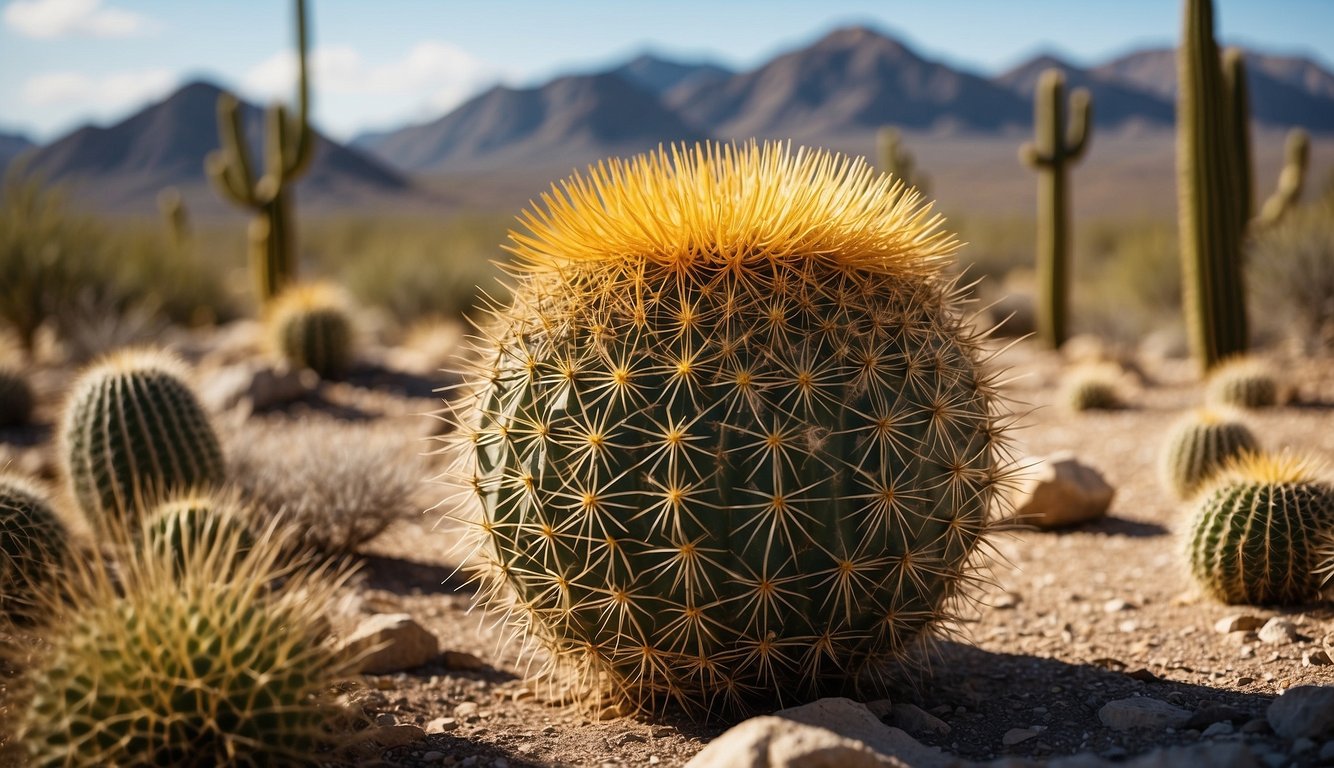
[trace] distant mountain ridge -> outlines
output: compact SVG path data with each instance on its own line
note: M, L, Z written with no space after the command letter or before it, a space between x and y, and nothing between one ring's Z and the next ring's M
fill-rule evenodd
M216 120L216 103L222 89L210 83L197 81L189 83L163 99L110 126L84 126L26 156L26 169L46 178L93 188L109 186L122 195L154 195L165 186L195 186L205 184L204 157L220 146ZM317 199L320 195L359 192L374 194L403 192L412 186L409 179L376 159L332 141L317 133L311 167L298 184ZM244 102L241 108L256 174L262 173L262 109Z
M8 164L22 154L37 146L27 136L20 133L9 133L0 131L0 172L4 171Z

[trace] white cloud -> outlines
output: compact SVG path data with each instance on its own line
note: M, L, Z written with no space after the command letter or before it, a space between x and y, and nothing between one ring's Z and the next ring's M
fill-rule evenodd
M51 72L32 76L22 86L22 100L33 107L53 108L76 106L82 111L99 115L115 115L170 92L177 78L169 69L152 70L91 75L75 72Z
M19 33L29 37L45 39L79 36L104 37L127 37L147 33L158 25L143 15L117 8L103 6L102 0L13 0L3 10L3 21Z
M506 73L450 44L437 41L423 41L410 48L403 58L373 66L354 48L344 45L318 47L311 52L309 63L314 84L320 94L370 96L398 101L404 96L415 103L411 111L443 112L453 108L483 87L499 80ZM257 95L272 98L289 98L295 86L297 64L295 54L289 52L275 55L252 68L242 81L246 90Z

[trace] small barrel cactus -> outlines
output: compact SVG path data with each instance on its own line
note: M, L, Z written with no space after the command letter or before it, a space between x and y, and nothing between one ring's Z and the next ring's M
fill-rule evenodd
M1229 464L1205 492L1191 526L1187 553L1192 575L1208 595L1231 604L1299 604L1317 598L1321 586L1319 550L1334 529L1334 487L1322 480L1312 462L1289 455L1247 454Z
M1169 435L1163 451L1162 465L1165 482L1179 497L1185 498L1193 494L1214 474L1234 458L1244 453L1259 451L1259 443L1251 431L1242 423L1228 418L1221 412L1208 409L1199 409L1180 420Z
M186 384L184 366L170 354L149 350L128 350L113 353L87 369L73 386L60 427L61 455L72 495L96 530L112 519L136 515L173 492L207 488L222 481L224 474L223 456L217 436L191 388Z
M33 393L26 377L16 368L0 363L0 427L15 426L26 424L31 418L34 402Z
M342 578L327 571L288 567L278 536L259 536L252 547L239 528L224 528L215 539L216 552L184 551L185 568L178 563L181 553L153 547L126 547L112 577L103 563L84 563L68 598L52 604L49 630L26 670L13 711L18 739L34 766L222 766L314 765L336 758L327 751L349 742L337 729L348 713L333 700L333 687L350 676L354 662L331 644L325 615ZM125 541L132 534L116 531Z
M338 379L347 369L353 357L353 325L349 301L342 291L329 284L317 283L292 286L280 294L270 309L267 322L273 348L279 357L294 366L309 368L325 379Z
M1276 406L1279 401L1279 385L1274 371L1260 360L1247 357L1233 359L1218 366L1210 375L1207 382L1206 398L1210 403L1238 408L1255 409Z
M174 553L178 566L182 568L195 557L224 556L242 557L255 545L243 515L237 512L235 503L228 500L219 501L209 494L192 493L175 496L157 505L143 520L139 532L142 546L159 549L164 553ZM235 553L226 553L221 550L231 541L239 542Z
M494 597L550 653L559 681L591 686L631 706L650 709L673 699L695 714L741 713L856 687L902 661L938 627L973 574L999 476L1002 433L991 379L981 366L978 338L953 308L954 284L945 274L955 243L913 192L854 158L778 145L704 145L603 163L544 198L546 208L523 219L530 232L513 234L517 281L512 306L499 310L458 404L461 477L476 504L467 513Z
M1060 387L1059 397L1064 406L1070 410L1078 412L1090 410L1115 410L1124 406L1123 385L1124 373L1120 367L1112 363L1091 363L1077 366L1066 375Z
M68 531L48 502L46 493L37 485L18 475L0 473L0 549L4 556L0 563L0 613L11 618L26 614L34 603L34 599L55 576L70 554Z

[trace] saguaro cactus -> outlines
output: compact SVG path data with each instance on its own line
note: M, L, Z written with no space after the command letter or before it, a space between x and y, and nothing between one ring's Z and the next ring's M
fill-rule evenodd
M1241 208L1237 222L1243 229L1243 237L1246 228L1262 228L1275 224L1294 206L1301 195L1309 159L1309 138L1304 130L1297 128L1288 133L1285 146L1285 159L1275 189L1256 213L1254 199L1249 97L1244 56L1240 49L1230 48L1225 52L1223 60L1223 76L1228 98L1228 108L1234 146L1233 153L1236 164L1234 170Z
M174 253L183 254L187 250L190 236L189 217L182 196L176 187L167 187L160 192L157 199L159 210L162 216L168 238Z
M1035 141L1023 145L1020 152L1021 160L1039 172L1037 216L1037 275L1038 287L1037 316L1038 332L1042 341L1053 348L1059 347L1067 337L1068 326L1069 260L1069 209L1068 174L1070 165L1078 161L1086 151L1091 130L1091 98L1085 89L1077 89L1071 94L1069 119L1067 124L1064 97L1064 77L1057 68L1043 71L1038 84L1035 100Z
M930 186L928 178L917 165L914 156L903 145L900 130L887 125L877 132L877 153L880 170L904 181L907 185L916 189L924 197L929 195Z
M224 196L255 213L248 231L250 257L260 299L267 302L294 279L296 270L294 223L292 212L293 184L311 161L314 140L309 123L309 94L306 59L307 30L304 0L295 0L298 53L298 113L293 119L283 105L275 105L266 112L265 169L256 181L248 154L243 120L237 99L229 93L222 94L218 101L218 125L223 148L208 155L205 170Z

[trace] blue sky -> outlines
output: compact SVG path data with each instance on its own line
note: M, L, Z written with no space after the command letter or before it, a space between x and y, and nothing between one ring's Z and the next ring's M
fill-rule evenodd
M899 37L926 56L983 73L996 73L1038 52L1055 52L1079 63L1090 63L1143 46L1175 44L1180 0L607 0L311 0L318 122L333 135L345 138L362 131L433 118L495 82L526 86L565 71L591 70L647 49L673 57L711 59L739 69L753 67L775 53L804 45L835 26L867 22ZM86 121L105 122L119 118L191 77L207 76L259 99L286 98L292 90L290 3L280 0L0 0L0 130L22 130L43 141ZM1308 55L1334 70L1334 0L1216 0L1220 36L1231 42L1278 52Z

